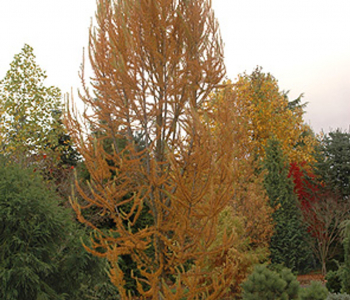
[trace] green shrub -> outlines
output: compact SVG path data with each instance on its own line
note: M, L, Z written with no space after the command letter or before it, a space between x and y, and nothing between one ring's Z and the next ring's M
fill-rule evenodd
M350 220L348 220L342 223L343 229L343 233L344 241L343 239L344 255L344 263L341 269L342 290L343 292L350 293Z
M14 165L7 164L0 158L0 294L0 300L68 299L73 300L87 299L84 295L89 289L94 290L96 285L101 282L109 282L105 270L107 269L106 262L87 253L82 246L81 239L87 240L87 235L84 229L79 228L72 215L70 210L59 206L59 201L55 193L47 189L41 179L31 170L23 170Z
M279 273L281 277L287 284L287 285L285 288L285 293L287 293L288 297L288 299L298 299L298 295L300 286L298 281L297 281L295 276L291 271L290 269L284 268Z
M326 286L329 292L333 293L337 293L341 291L342 286L342 282L341 277L339 273L339 269L338 271L328 271L326 277L327 283L326 281Z
M327 296L326 300L350 300L350 296L349 294L341 293L343 294L339 293L329 293L328 298Z
M310 286L309 286L305 288L301 289L300 294L300 299L303 300L324 300L327 298L328 292L327 288L324 286L323 286L321 282L317 281L312 281Z
M243 300L267 300L278 299L283 300L294 299L298 299L299 284L295 277L290 270L286 269L282 269L280 273L273 271L269 270L266 266L262 265L257 265L252 274L248 278L242 285L243 291Z
M83 300L87 299L96 300L119 300L121 299L118 292L117 288L108 281L104 283L99 283L92 288L89 286L83 285L81 289L80 288L81 293L76 298L76 300Z
M13 299L23 300L40 298L47 299L63 299L64 295L55 291L48 282L48 278L55 274L58 268L56 257L59 247L60 241L64 240L67 233L65 229L67 220L69 217L63 209L57 206L55 196L46 189L38 177L31 170L21 170L15 166L6 165L1 160L0 171L0 218L1 222L0 233L0 299L8 300Z

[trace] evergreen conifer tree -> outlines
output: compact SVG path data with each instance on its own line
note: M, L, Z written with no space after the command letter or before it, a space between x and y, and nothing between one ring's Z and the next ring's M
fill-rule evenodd
M271 240L270 248L272 264L282 264L291 269L301 271L307 266L307 262L310 261L311 252L308 248L305 239L306 231L302 226L301 215L300 210L297 204L297 199L293 189L293 184L292 179L288 177L288 170L286 167L286 159L283 155L279 141L275 139L270 139L266 149L266 158L264 162L264 166L266 173L264 183L270 202L271 207L275 209L273 215L273 219L275 223L275 230Z
M316 158L315 171L316 175L318 175L318 179L322 181L324 185L334 193L339 195L344 201L348 201L350 196L350 132L343 132L339 129L325 135L317 149L318 151Z
M48 189L38 174L29 169L23 169L13 164L6 163L4 159L0 159L0 293L0 299L5 300L68 299L72 300L87 299L88 294L97 293L102 282L106 282L103 290L117 290L108 281L105 270L107 266L105 261L99 260L83 250L81 239L87 241L87 233L74 222L69 210L59 206L59 202L55 193ZM112 299L106 297L98 299Z

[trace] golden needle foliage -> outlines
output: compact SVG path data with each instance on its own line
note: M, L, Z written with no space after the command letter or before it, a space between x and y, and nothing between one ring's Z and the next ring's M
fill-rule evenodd
M256 163L250 153L250 138L247 132L247 126L245 118L239 115L236 105L236 95L230 82L227 82L223 87L211 94L208 100L204 105L203 121L209 125L213 135L221 137L220 142L224 145L229 143L233 157L233 161L232 165L233 169L233 193L230 201L224 210L220 213L218 230L216 243L220 243L221 236L225 233L234 235L235 239L234 247L229 249L227 255L235 271L235 275L230 285L230 297L240 294L240 284L244 281L251 271L252 266L257 263L266 260L268 256L268 248L273 229L271 217L272 210L268 204L268 200L262 183L264 174L255 172ZM217 262L212 256L211 262L214 266Z
M203 121L207 114L204 104L208 97L218 86L224 75L223 52L217 24L212 11L210 1L144 0L131 0L117 1L99 0L96 18L98 27L91 29L89 53L94 75L92 82L94 94L90 94L87 88L81 98L91 113L84 112L83 125L74 110L68 113L67 125L84 159L91 177L89 194L78 186L78 191L84 199L81 203L73 197L72 204L78 215L79 220L91 226L95 231L91 253L109 258L111 267L110 276L112 281L118 288L123 299L130 299L125 287L124 275L118 263L121 255L129 255L137 265L138 273L133 273L141 299L218 299L224 295L237 272L237 261L229 257L228 253L234 253L237 234L231 230L230 234L224 230L217 236L219 216L232 202L235 191L235 181L239 172L235 137L233 133L237 124L228 120L229 114L222 114L215 110L210 117L217 126L214 132L209 123ZM114 224L114 228L106 232L85 218L81 210L92 206L101 208ZM152 223L143 228L133 228L138 219L144 206L149 207ZM96 135L88 134L91 127L102 134ZM104 146L106 140L113 145L108 152ZM121 149L118 144L123 139L126 145ZM136 135L140 138L142 147L135 141ZM262 233L256 233L262 239Z
M224 84L223 88L216 90L216 92L211 94L208 100L204 105L205 114L204 121L208 123L214 135L221 135L218 131L223 129L229 132L226 136L222 136L221 143L230 143L234 156L234 192L230 204L234 209L236 215L241 216L245 219L245 226L246 236L250 238L252 243L258 244L262 247L268 246L272 228L271 228L269 215L271 211L267 202L267 197L262 183L264 174L256 172L257 163L252 154L252 147L251 138L248 131L250 125L245 116L240 114L240 110L237 106L238 101L236 93L233 88L233 84L229 81Z

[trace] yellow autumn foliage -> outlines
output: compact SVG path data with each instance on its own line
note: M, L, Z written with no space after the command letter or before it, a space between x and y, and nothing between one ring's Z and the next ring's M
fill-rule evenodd
M269 255L268 248L273 228L271 220L272 209L270 208L262 182L264 174L255 172L257 163L251 153L251 139L247 132L247 125L245 116L241 115L237 109L236 95L230 82L214 92L203 106L202 119L211 129L212 135L218 139L223 144L229 144L231 150L234 154L231 169L233 180L232 194L230 202L219 215L219 223L213 245L222 243L227 236L234 236L234 246L229 249L226 256L214 255L208 263L208 268L214 268L219 275L221 271L220 263L224 258L233 266L235 275L230 282L229 295L232 297L240 294L240 285L246 278L254 264L266 261Z
M265 147L269 139L273 137L280 141L285 155L287 156L290 162L306 162L311 163L313 160L312 152L316 144L316 140L309 126L305 122L303 118L304 113L303 107L300 103L300 96L297 100L289 102L286 93L280 90L277 81L271 74L262 72L261 68L257 68L253 73L249 75L245 73L238 76L238 80L234 84L230 81L226 83L235 94L233 107L235 111L241 119L242 124L244 124L247 136L244 140L245 145L248 149L249 153L259 160L263 160L265 156ZM221 100L215 100L219 105ZM222 97L219 95L214 95L214 97Z

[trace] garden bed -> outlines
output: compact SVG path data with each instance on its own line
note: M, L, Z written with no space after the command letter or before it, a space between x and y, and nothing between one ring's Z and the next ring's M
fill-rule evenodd
M316 273L312 273L303 275L299 275L297 276L297 280L298 280L301 286L306 286L310 285L311 281L320 281L325 284L326 281L323 275L320 273L314 272Z

